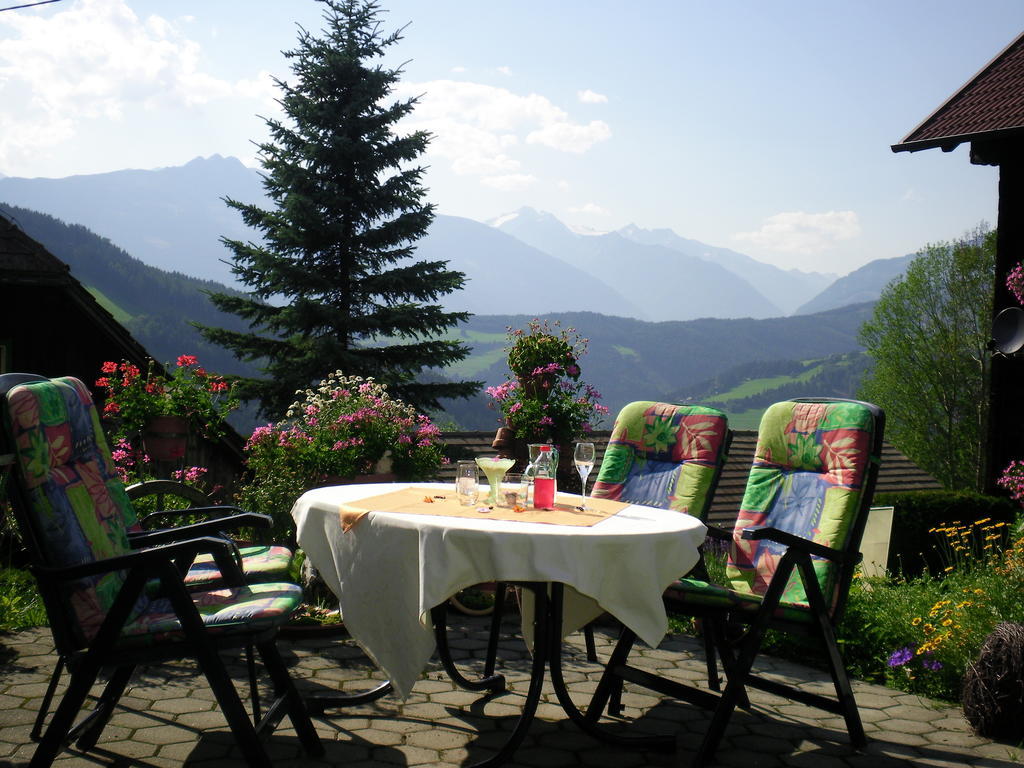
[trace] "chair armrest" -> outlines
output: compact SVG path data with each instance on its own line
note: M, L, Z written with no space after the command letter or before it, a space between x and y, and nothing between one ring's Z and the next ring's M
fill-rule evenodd
M759 526L751 526L743 529L741 537L745 540L770 540L801 551L840 563L847 559L847 555L843 552L775 528Z
M188 557L194 558L197 554L208 552L216 554L218 550L225 552L230 556L232 543L222 538L211 536L204 536L134 551L121 555L71 566L56 567L44 566L33 566L33 570L51 579L71 580L115 571L147 566L157 563L172 561L179 558Z
M129 541L132 547L150 546L171 541L219 534L227 530L245 527L262 528L269 528L272 523L270 516L252 512L244 512L225 518L220 518L176 527L150 531L137 531L129 534ZM161 512L147 516L146 520ZM192 512L192 510L181 510L181 512Z
M273 524L269 516L242 510L236 506L217 505L215 506L182 508L178 509L159 510L146 515L139 521L144 526L147 522L163 518L171 518L189 515L206 515L219 522L222 528L226 526L236 528L245 527L268 528Z
M728 541L732 539L732 532L718 526L709 523L705 523L707 529L706 536L722 541Z

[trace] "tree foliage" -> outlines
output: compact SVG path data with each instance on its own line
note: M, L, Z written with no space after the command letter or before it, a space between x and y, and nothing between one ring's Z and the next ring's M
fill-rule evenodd
M295 83L275 80L286 120L267 119L271 140L259 145L266 194L276 206L272 211L230 199L226 200L262 238L260 243L223 239L233 254L233 273L251 290L245 296L213 295L215 305L248 321L249 331L204 327L204 335L244 359L259 361L266 378L247 380L244 395L260 398L266 414L282 413L297 393L333 370L378 379L419 408L436 408L440 397L466 397L480 388L476 382L416 381L423 369L442 368L465 357L469 351L461 342L440 339L440 334L468 317L467 313L447 313L434 303L441 296L463 287L464 274L446 269L446 261L414 261L414 242L424 235L433 218L433 205L424 202L423 168L413 165L430 141L425 131L397 135L396 124L413 110L417 99L395 100L390 95L402 72L379 64L387 49L400 40L400 31L382 35L377 4L369 0L316 0L325 6L323 36L318 38L300 28L297 47L288 52Z
M995 264L995 234L982 225L955 242L930 245L918 254L903 276L889 284L878 301L871 319L862 326L859 338L874 362L861 387L861 397L882 406L887 414L887 437L904 453L950 489L980 488L982 483L983 433L987 411L988 340L990 336Z

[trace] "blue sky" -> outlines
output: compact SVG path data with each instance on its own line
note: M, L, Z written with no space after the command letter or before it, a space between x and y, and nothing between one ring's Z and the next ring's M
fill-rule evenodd
M634 223L647 228L668 227L680 234L782 266L843 274L875 258L900 256L996 219L997 169L970 165L966 149L893 154L889 149L1024 30L1024 4L1018 0L859 0L853 3L812 0L651 0L647 2L520 0L512 4L476 0L394 0L382 3L386 30L409 24L390 61L405 64L401 95L423 95L409 126L431 129L436 137L427 156L429 196L441 213L486 220L525 205L551 212L572 226L603 231ZM276 115L271 75L290 77L282 51L294 46L297 23L316 32L322 8L312 0L64 0L50 5L0 13L0 174L48 177L175 165L218 152L256 165L253 143L266 135L260 116Z

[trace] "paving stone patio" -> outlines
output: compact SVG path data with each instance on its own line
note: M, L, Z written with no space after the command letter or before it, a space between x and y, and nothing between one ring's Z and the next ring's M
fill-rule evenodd
M859 681L854 687L870 744L859 754L849 746L842 718L752 690L752 712L736 711L717 756L718 765L752 768L763 766L806 766L810 768L887 768L891 766L1016 766L1024 762L1024 747L974 737L958 709ZM433 661L406 702L387 697L375 703L313 719L327 750L321 759L304 756L287 719L269 741L271 757L277 766L469 766L494 754L516 722L528 680L528 655L510 617L501 656L510 691L492 698L460 690ZM244 766L206 682L190 664L168 664L139 671L95 750L83 754L69 747L56 761L57 766ZM709 719L701 710L627 687L624 718L605 723L635 733L677 733L678 750L669 754L618 749L593 740L567 720L548 685L530 734L508 765L541 768L564 766L685 766ZM34 749L28 735L55 659L48 629L0 635L0 766L26 766ZM283 637L280 644L301 691L363 690L381 677L347 635L319 635ZM702 662L693 639L670 636L657 649L639 648L633 663L684 681L702 681ZM451 633L453 652L467 670L481 669L487 620L455 617ZM566 678L577 702L584 706L601 670L585 660L581 636L573 636L564 650ZM832 687L826 673L766 657L760 664L761 673L800 682L804 688L826 691ZM610 625L597 630L598 652L608 654L616 632ZM244 668L236 659L231 669L244 692Z

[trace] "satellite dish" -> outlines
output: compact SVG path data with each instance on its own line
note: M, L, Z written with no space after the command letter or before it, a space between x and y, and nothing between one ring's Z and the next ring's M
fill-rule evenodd
M1016 307L1011 307L1003 310L998 314L993 323L992 336L989 346L996 353L1009 356L1018 353L1024 346L1024 310Z

